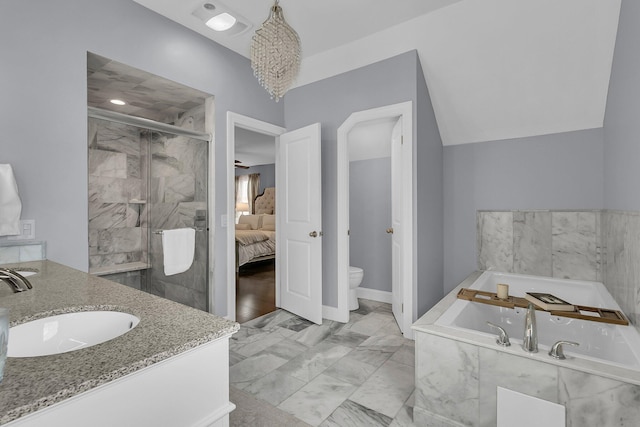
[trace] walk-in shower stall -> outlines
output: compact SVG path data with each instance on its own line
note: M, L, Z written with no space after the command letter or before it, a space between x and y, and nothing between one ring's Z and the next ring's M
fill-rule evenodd
M178 121L171 125L95 108L88 108L88 201L89 223L89 261L90 273L203 310L210 309L209 262L209 135L193 129L205 129L205 106L201 105L181 115ZM190 227L195 229L195 255L191 267L185 272L167 276L164 271L162 231Z

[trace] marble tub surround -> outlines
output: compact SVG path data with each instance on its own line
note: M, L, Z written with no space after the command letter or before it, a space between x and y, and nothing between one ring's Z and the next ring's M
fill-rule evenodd
M640 332L640 212L616 211L604 211L602 222L604 253L603 257L605 266L603 282L609 291L616 300L630 320Z
M490 270L602 282L609 291L631 322L640 332L640 212L608 210L558 211L532 210L528 211L477 211L477 232L478 266L480 270Z
M603 364L569 358L563 362L549 358L544 350L534 354L527 354L517 345L505 348L497 346L494 335L473 333L469 331L439 325L435 323L457 299L456 295L460 288L469 288L482 272L475 272L415 323L413 327L416 339L416 387L414 413L415 425L462 426L496 426L496 411L497 387L502 387L566 406L567 426L604 425L636 426L640 416L637 400L640 395L640 373L612 366L607 369L603 368Z
M38 261L7 266L38 268L40 273L29 278L34 288L28 292L3 296L1 306L10 308L10 320L13 324L27 321L44 313L84 310L88 307L113 306L135 315L141 319L137 327L120 337L82 350L56 355L32 358L8 358L5 368L5 375L0 392L0 425L125 376L207 343L234 333L240 327L237 323L145 293L48 261Z
M602 281L603 272L601 256L602 239L600 228L602 211L544 211L533 210L529 211L477 211L477 230L478 266L480 270L490 270L555 277L559 278L598 281Z
M416 333L416 388L414 412L414 424L420 425L465 426L495 426L497 417L496 410L497 386L566 406L566 426L571 427L594 426L636 426L640 417L640 407L636 404L640 393L640 386L626 383L553 365L538 362L525 357L514 356L507 353L429 334Z

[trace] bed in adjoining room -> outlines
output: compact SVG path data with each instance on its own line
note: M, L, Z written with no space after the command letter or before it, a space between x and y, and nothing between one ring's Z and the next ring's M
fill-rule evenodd
M240 215L235 234L236 240L236 271L242 266L254 262L275 259L276 247L275 218L274 210L275 200L275 188L266 188L264 193L256 197L254 204L254 215Z

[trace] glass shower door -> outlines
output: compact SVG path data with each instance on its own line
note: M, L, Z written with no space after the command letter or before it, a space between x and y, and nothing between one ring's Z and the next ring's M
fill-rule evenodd
M209 144L205 141L173 134L147 130L143 136L147 141L149 159L147 172L149 179L147 214L150 270L148 270L146 287L148 292L202 310L208 310L209 293L208 284L208 173ZM192 266L185 271L177 274L165 275L165 267L162 231L182 228L195 228L195 248Z

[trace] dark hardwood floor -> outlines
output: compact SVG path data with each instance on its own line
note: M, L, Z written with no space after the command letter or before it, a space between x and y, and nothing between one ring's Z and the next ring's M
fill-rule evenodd
M269 260L242 266L236 284L236 322L243 323L276 310L275 303L275 260Z

